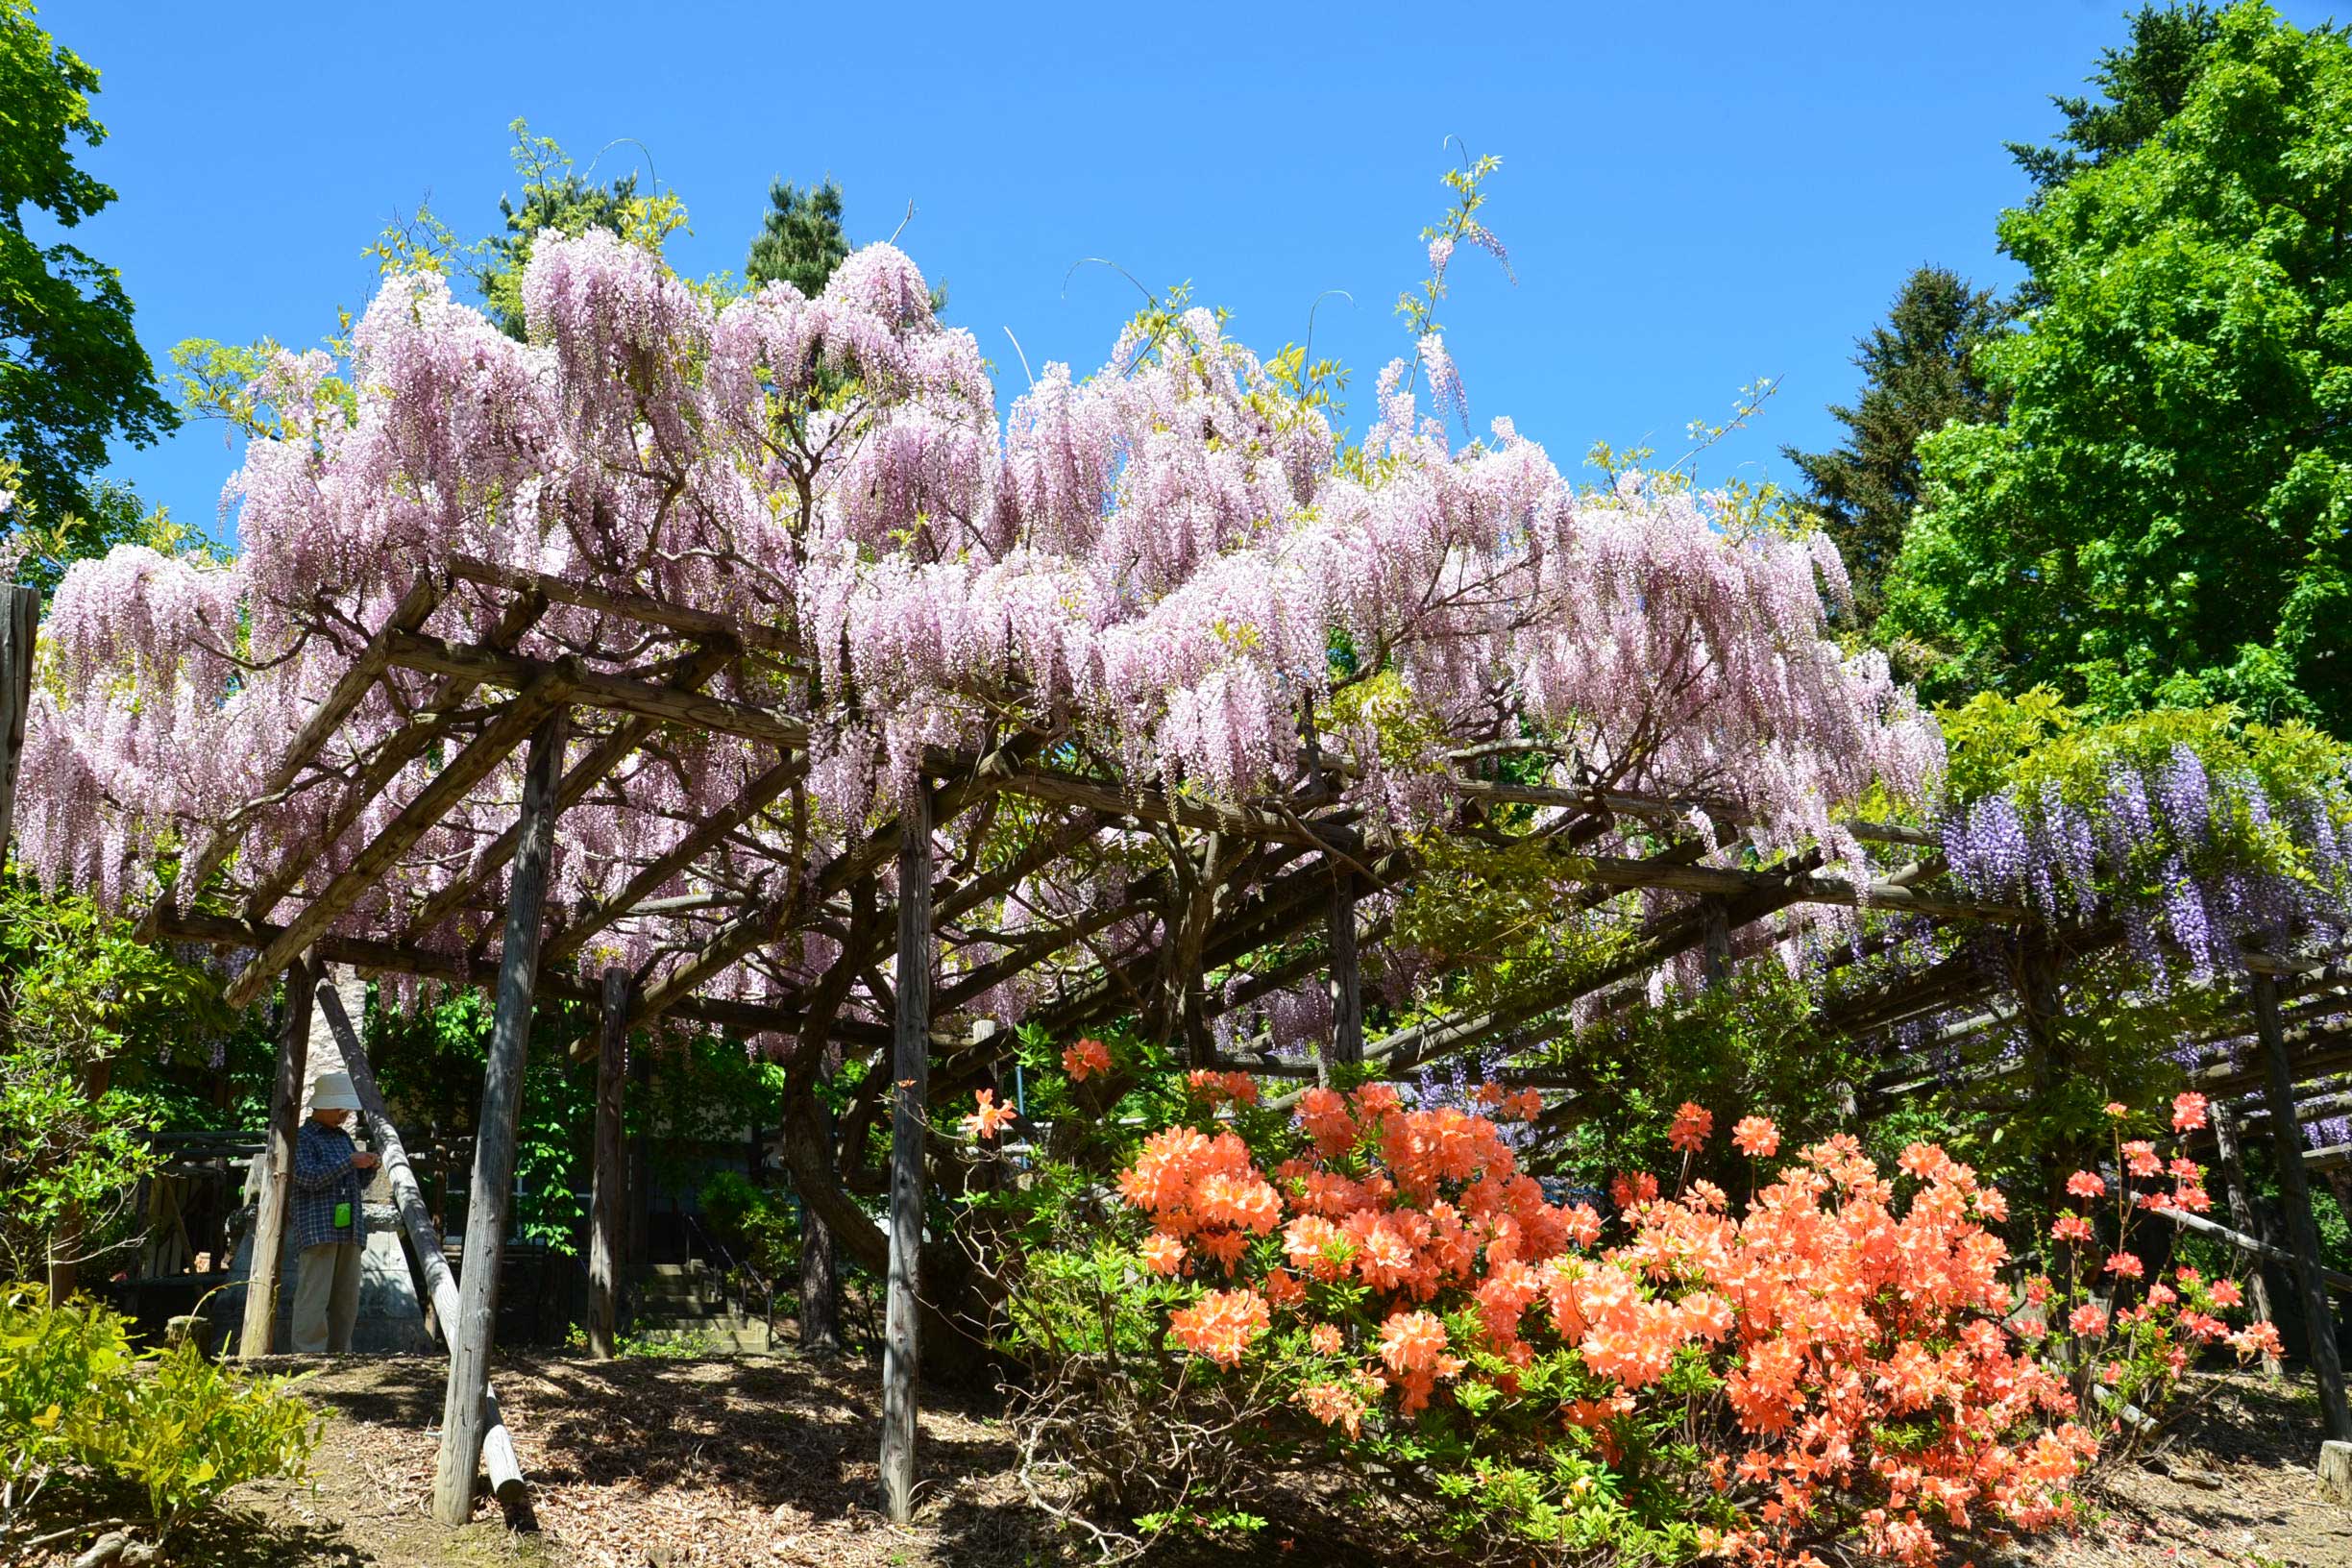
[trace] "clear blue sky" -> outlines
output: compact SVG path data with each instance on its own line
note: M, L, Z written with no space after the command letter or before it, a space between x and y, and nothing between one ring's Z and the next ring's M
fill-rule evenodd
M2025 188L2001 143L2053 134L2049 93L2071 91L2121 28L2121 0L1409 7L759 5L197 5L49 0L42 23L101 70L108 141L87 162L121 197L77 237L121 271L155 358L184 336L312 342L375 283L361 251L390 216L427 198L462 232L488 231L511 178L505 125L519 114L609 176L643 159L690 207L694 231L671 254L690 273L740 266L772 176L844 182L853 241L885 237L915 204L901 245L952 290L949 319L974 330L1006 389L1022 383L1008 327L1031 360L1097 365L1137 297L1125 281L1074 260L1105 256L1154 285L1188 279L1264 354L1302 334L1311 302L1330 288L1315 341L1358 369L1350 424L1361 429L1376 369L1406 342L1391 303L1423 268L1417 231L1439 210L1447 134L1506 159L1484 216L1512 250L1515 288L1476 255L1458 257L1448 323L1478 427L1503 412L1572 468L1596 437L1680 452L1686 423L1726 414L1741 383L1778 374L1785 385L1757 427L1717 449L1709 473L1790 478L1777 447L1835 441L1824 404L1852 392L1851 343L1923 259L2006 285L1992 225ZM235 457L216 426L195 426L157 449L120 453L115 471L190 523L208 524ZM2290 20L2315 24L2330 5L2287 3Z

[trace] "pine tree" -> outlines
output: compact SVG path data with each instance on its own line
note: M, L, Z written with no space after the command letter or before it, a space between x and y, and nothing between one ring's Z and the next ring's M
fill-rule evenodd
M754 288L778 281L790 282L805 296L816 296L849 251L843 225L844 202L842 187L829 178L822 184L801 188L779 179L772 183L761 232L753 237L745 266L746 279Z
M1923 264L1907 279L1883 323L1858 341L1854 363L1864 372L1864 386L1855 405L1829 408L1850 432L1844 445L1832 452L1812 453L1782 448L1806 479L1806 499L1840 550L1855 586L1857 617L1866 628L1877 620L1884 576L1899 552L1921 491L1917 439L1955 419L1971 423L1997 416L1998 409L1974 363L1976 348L2004 325L2009 309L1988 289L1977 289L1949 269Z
M2127 47L2102 49L2096 70L2086 80L2105 95L2099 102L2081 96L2053 96L2051 100L2068 121L2055 146L2006 143L2013 157L2036 184L2037 199L2085 168L2098 166L2142 145L2177 114L2201 73L2209 47L2219 34L2219 13L2198 0L2186 4L2146 4L2130 18L2131 36Z

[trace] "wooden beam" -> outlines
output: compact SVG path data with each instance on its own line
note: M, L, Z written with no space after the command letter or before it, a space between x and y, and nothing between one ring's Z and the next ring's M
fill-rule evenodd
M38 589L10 585L0 605L0 858L4 858L12 832L13 809L31 699L40 604Z
M296 1141L304 1093L314 990L322 968L314 955L299 953L285 972L284 997L268 1123L237 1354L241 1360L271 1355L285 1229L289 1212Z
M602 973L588 1264L589 1291L587 1334L592 1356L609 1360L616 1354L619 1262L624 1208L623 1102L625 1068L629 991L633 983L628 969L610 966Z
M420 1188L398 1128L390 1116L365 1053L357 1023L343 1011L341 997L332 986L317 987L318 1007L335 1039L411 1247L424 1277L437 1326L445 1343L460 1314L460 1293L445 1259L442 1238ZM510 1507L520 1505L527 1494L526 1482L493 1389L484 1384L485 1426L482 1456L496 1496Z
M893 1081L893 1124L880 1475L884 1514L901 1527L912 1521L917 1468L919 1259L924 1219L931 974L933 959L931 800L919 782L902 814L898 851L898 930Z
M1857 884L1846 879L1810 873L1782 877L1770 872L1698 866L1660 865L1654 860L1575 854L1561 856L1569 878L1623 888L1660 888L1702 894L1731 896L1785 884L1793 901L1889 910L1952 919L1973 919L2003 923L2028 923L2037 918L2022 906L1987 905L1918 892L1916 888L1890 881Z
M651 597L601 589L575 580L457 554L447 563L452 576L486 586L537 593L551 600L622 616L699 639L720 638L787 655L797 652L793 637L780 630L732 617L680 605Z
M2271 972L2257 970L2251 980L2253 1008L2264 1055L2266 1095L2271 1115L2274 1160L2298 1297L2309 1329L2309 1356L2318 1388L2325 1437L2334 1441L2352 1441L2352 1405L2348 1405L2334 1314L2327 1294L2304 1163L2300 1128L2293 1112L2292 1084L2279 1011L2276 978Z
M225 996L233 1009L250 1005L269 979L300 950L321 936L358 899L377 887L401 858L562 704L570 692L565 669L551 666L470 744L437 772L379 835L361 850L231 983Z
M434 1515L447 1526L462 1525L470 1515L486 1422L488 1362L494 1333L501 1258L511 1195L517 1119L533 1009L537 963L566 730L565 715L558 709L546 713L531 735L520 816L525 827L511 874L498 993L476 1140L457 1316L447 1325L452 1356L434 1492Z
M804 749L808 740L807 725L798 719L754 705L581 667L576 660L546 661L418 633L402 633L392 640L390 655L393 664L522 692L567 664L572 700L578 705L635 715L698 732L764 742L789 749Z
M2176 1208L2147 1211L2161 1214L2187 1229L2220 1241L2249 1256L2290 1264L2295 1261L2290 1251L2199 1215ZM2317 1271L2322 1284L2339 1293L2352 1294L2352 1275L2322 1266ZM2263 1318L2266 1309L2256 1306L2254 1315L2259 1319Z

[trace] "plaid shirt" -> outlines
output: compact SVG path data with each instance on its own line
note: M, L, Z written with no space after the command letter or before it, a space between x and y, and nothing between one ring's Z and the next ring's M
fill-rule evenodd
M359 1174L352 1163L356 1148L346 1132L306 1117L298 1132L293 1171L290 1218L296 1248L333 1243L360 1244L365 1240ZM334 1211L339 1203L349 1203L350 1224L337 1228Z

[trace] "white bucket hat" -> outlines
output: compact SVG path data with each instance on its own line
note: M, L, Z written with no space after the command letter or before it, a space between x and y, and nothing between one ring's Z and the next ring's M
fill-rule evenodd
M361 1105L348 1071L331 1070L321 1074L314 1082L312 1093L312 1110L361 1110Z

